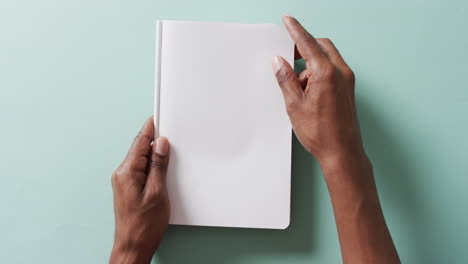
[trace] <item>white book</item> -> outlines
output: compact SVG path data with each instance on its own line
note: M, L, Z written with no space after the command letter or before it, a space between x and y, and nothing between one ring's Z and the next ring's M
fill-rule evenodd
M171 206L170 224L185 225L278 229L286 229L290 221L291 158L291 143L292 131L282 95L271 66L273 57L279 55L293 65L294 45L287 32L282 26L270 24L250 24L218 23L157 20L155 115L156 136L166 136L171 144L171 154L167 177L167 183Z

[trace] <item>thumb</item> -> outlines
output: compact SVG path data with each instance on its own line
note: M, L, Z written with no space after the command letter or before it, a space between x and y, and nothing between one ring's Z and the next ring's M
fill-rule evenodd
M296 105L297 107L298 100L302 99L304 93L302 89L301 85L296 74L290 64L283 58L279 56L276 56L273 58L272 67L279 85L282 91L285 101L288 112L290 112Z
M164 137L158 137L154 143L152 148L151 159L149 165L148 176L146 181L145 190L146 194L152 197L158 197L165 190L166 186L166 176L169 159L169 153L170 147L168 139Z

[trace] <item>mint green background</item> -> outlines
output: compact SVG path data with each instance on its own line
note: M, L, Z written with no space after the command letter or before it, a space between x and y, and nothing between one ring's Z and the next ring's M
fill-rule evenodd
M402 260L406 263L468 263L468 201L467 124L468 108L468 2L464 1L273 1L238 0L234 1L201 0L197 1L126 1L0 0L0 263L106 263L113 240L113 215L110 176L124 156L133 138L143 122L152 113L155 24L156 18L256 23L267 22L280 23L280 14L292 13L316 36L332 38L357 75L357 98L365 145L375 167L376 178L384 212ZM341 259L330 201L317 164L294 140L293 165L292 224L286 231L188 227L171 227L156 257L158 263L339 263Z

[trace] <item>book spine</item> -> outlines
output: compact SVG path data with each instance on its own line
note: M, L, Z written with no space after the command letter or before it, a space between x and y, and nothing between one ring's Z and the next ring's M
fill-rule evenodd
M163 21L157 19L156 24L156 40L155 63L155 80L154 103L154 112L155 140L159 135L160 106L161 84L161 66L162 44L162 34L163 26L162 28Z

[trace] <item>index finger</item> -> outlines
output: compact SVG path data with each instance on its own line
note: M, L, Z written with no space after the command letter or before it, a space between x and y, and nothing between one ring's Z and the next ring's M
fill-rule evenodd
M154 138L154 126L153 117L149 117L146 121L142 128L134 140L132 145L129 150L126 160L130 159L131 160L137 159L139 157L147 157L151 148L151 143Z
M283 22L290 35L296 46L298 51L303 58L307 61L318 59L326 59L319 45L313 36L303 28L301 24L294 18L290 16L283 16Z

